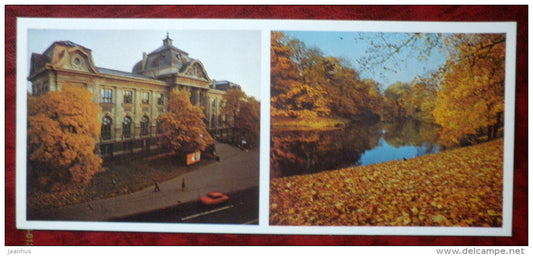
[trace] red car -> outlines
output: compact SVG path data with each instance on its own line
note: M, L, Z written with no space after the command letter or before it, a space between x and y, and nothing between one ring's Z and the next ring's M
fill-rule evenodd
M200 198L200 199L203 204L208 205L214 205L222 203L230 199L229 198L227 195L226 195L220 192L210 192Z

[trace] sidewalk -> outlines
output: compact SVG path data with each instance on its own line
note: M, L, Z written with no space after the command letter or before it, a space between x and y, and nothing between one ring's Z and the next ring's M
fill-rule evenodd
M203 195L210 191L220 191L224 193L230 193L259 185L259 154L257 148L249 151L244 151L226 144L217 143L216 150L222 161L204 166L185 174L159 184L160 192L154 192L154 187L149 187L143 190L126 195L93 201L89 203L82 203L49 210L42 213L39 219L46 220L66 220L97 221L106 220L169 207L182 203L197 200ZM182 191L182 182L186 184Z

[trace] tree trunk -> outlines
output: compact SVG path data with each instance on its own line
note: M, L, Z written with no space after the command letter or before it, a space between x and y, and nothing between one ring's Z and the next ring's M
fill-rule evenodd
M489 141L493 139L492 137L493 133L494 126L489 126L491 125L487 126L487 141Z
M501 124L501 122L502 112L498 112L496 116L496 122L493 126L493 131L492 129L493 135L492 133L492 138L496 138L498 134L498 130Z
M487 127L487 140L489 141L497 137L498 135L498 130L501 124L500 120L502 115L502 112L500 112L496 114L496 123Z

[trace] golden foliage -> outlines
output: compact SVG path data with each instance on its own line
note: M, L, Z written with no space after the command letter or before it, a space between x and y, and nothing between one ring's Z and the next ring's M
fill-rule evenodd
M51 179L55 181L64 181L68 180L84 184L88 183L94 174L100 170L102 159L94 153L96 139L100 132L100 124L97 118L100 110L97 104L92 101L92 93L82 88L65 86L62 91L52 91L41 97L30 97L28 105L28 156L32 166L30 175L34 175L41 178Z
M319 117L332 115L350 119L375 119L381 111L382 96L379 92L379 85L371 80L363 81L359 78L359 74L345 60L334 57L326 57L317 48L307 48L304 43L296 39L290 39L281 32L273 32L271 46L271 114L275 117L289 117L307 120L315 120Z
M170 93L169 106L169 112L164 113L159 116L158 120L161 121L161 126L163 131L162 144L168 147L175 151L183 151L181 150L194 151L199 150L203 151L208 146L215 142L207 130L204 122L205 116L201 108L197 106L193 106L190 100L190 94L183 90L181 91L173 91Z
M239 88L229 89L224 95L221 112L226 117L226 121L228 125L234 128L234 132L238 131L240 137L248 142L248 146L254 146L259 142L260 124L260 102L255 99L254 97L248 96Z
M327 115L330 111L327 105L326 95L327 93L323 88L315 86L311 86L303 82L296 63L291 59L293 50L283 42L285 36L279 32L273 32L271 46L271 103L273 116L281 116L300 117L308 119L316 117L318 115Z
M493 138L501 123L502 114L504 110L505 48L505 35L499 34L488 34L484 35L455 35L447 40L456 47L447 62L443 75L442 87L438 94L436 107L433 112L436 123L442 126L441 141L446 144L453 145L460 144L461 140L468 136L478 136L483 128L488 128L488 139Z
M373 165L349 168L315 174L272 179L270 189L270 223L274 225L389 226L463 226L496 227L502 226L503 139L498 139L487 143L419 157L405 161L395 161Z

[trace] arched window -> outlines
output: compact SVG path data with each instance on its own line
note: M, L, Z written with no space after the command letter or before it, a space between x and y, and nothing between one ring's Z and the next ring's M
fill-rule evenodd
M49 91L49 86L48 82L44 82L43 85L42 92L45 93Z
M131 127L132 119L130 117L126 116L124 119L123 124L123 136L126 137L131 137Z
M110 139L111 139L111 132L112 120L110 117L106 116L104 116L102 120L101 133L101 138L105 140Z
M149 118L147 116L143 116L142 120L141 121L141 135L148 135L149 133Z

